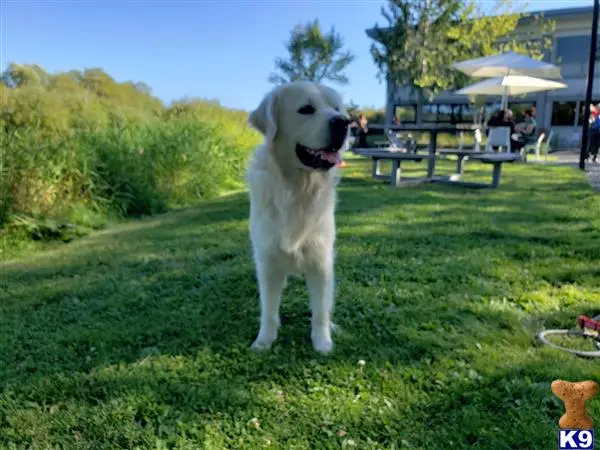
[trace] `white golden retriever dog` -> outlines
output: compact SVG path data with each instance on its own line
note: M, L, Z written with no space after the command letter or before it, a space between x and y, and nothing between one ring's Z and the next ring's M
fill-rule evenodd
M249 116L249 123L264 135L264 143L257 148L247 173L250 201L249 227L260 297L261 312L259 334L252 345L253 349L269 349L277 337L280 324L279 310L282 293L289 274L305 275L312 308L311 337L315 351L326 354L333 350L331 317L334 300L335 189L339 179L337 166L347 145L349 118L343 113L342 98L333 89L312 82L297 81L274 88Z

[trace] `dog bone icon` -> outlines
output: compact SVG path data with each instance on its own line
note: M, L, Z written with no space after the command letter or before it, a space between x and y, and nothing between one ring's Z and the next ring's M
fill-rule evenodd
M598 385L595 381L572 382L561 380L554 380L551 385L551 389L554 394L563 401L565 408L565 413L559 420L559 426L563 429L591 429L593 426L593 420L586 412L586 402L596 396L598 392Z

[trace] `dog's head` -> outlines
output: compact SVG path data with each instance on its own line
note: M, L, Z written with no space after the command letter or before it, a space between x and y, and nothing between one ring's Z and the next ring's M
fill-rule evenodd
M249 114L249 123L264 135L266 142L276 154L279 163L308 170L329 170L341 160L341 155L347 143L349 120L343 109L341 96L334 90L321 84L305 81L296 81L276 87L265 97L257 108Z

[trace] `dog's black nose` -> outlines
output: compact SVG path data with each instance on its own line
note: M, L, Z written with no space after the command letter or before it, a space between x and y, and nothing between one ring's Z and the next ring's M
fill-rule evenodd
M331 135L332 146L338 150L343 144L347 136L348 128L350 123L349 119L345 116L339 115L331 118L329 122Z

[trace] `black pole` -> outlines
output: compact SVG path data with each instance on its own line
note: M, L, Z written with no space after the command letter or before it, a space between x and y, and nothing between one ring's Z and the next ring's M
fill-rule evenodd
M594 0L590 50L589 65L588 70L587 87L583 123L582 137L579 167L583 171L585 168L585 162L589 138L589 128L590 106L592 100L593 84L595 68L595 64L597 53L597 35L599 8L599 0Z

